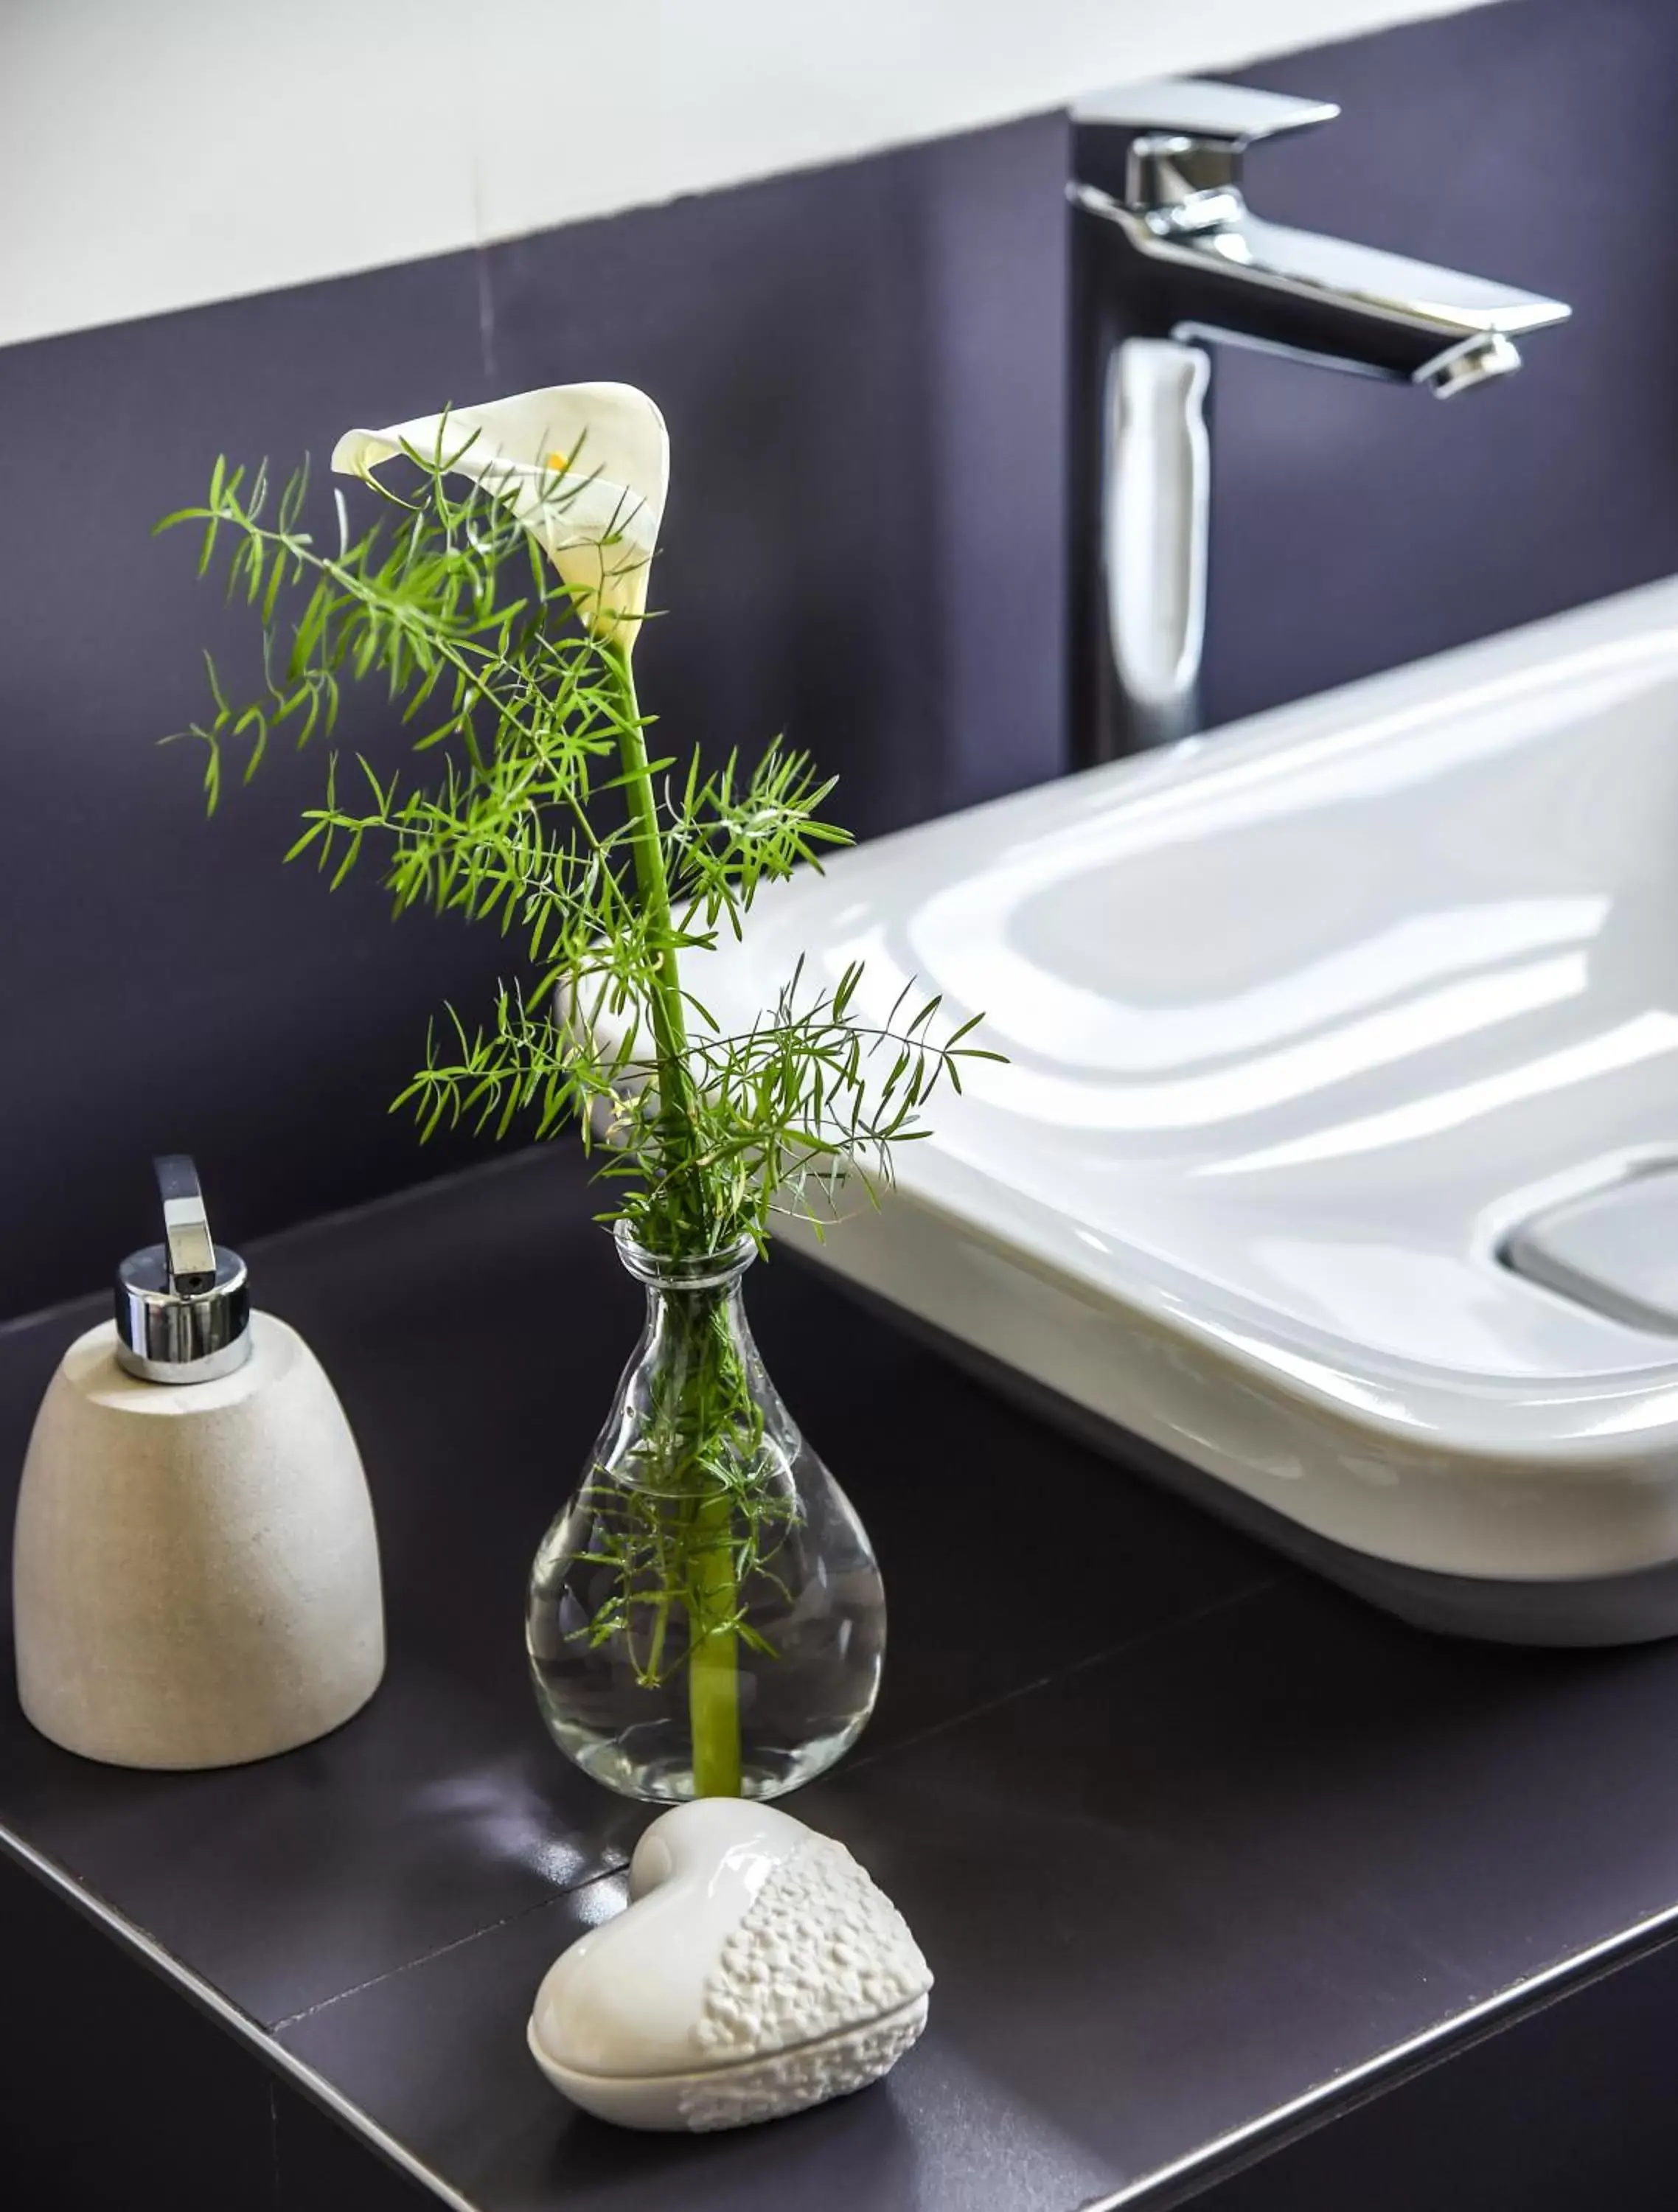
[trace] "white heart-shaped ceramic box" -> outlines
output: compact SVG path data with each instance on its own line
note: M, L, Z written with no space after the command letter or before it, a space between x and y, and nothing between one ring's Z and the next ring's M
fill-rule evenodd
M675 1808L646 1830L631 1863L629 1907L564 1952L540 1984L529 2027L530 2049L546 2076L571 2100L602 2118L640 2129L711 2130L775 2118L858 2089L884 2075L917 2039L926 2022L932 1975L903 1917L843 1845L762 1803L708 1798Z

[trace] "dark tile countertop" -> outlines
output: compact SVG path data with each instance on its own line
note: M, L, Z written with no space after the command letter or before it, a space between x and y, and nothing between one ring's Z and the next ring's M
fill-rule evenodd
M389 1678L368 1711L331 1740L264 1765L185 1778L123 1773L83 1764L36 1737L9 1698L0 1711L0 1841L450 2203L498 2212L839 2204L891 2212L1040 2212L1166 2201L1439 2048L1658 1933L1678 1905L1678 1645L1565 1656L1429 1640L1304 1577L1008 1407L802 1268L780 1261L753 1277L752 1316L772 1373L874 1534L893 1607L881 1709L857 1754L791 1808L847 1841L904 1910L938 1975L928 2034L882 2088L777 2126L700 2140L628 2136L575 2113L543 2082L524 2051L524 2023L538 1978L571 1936L622 1903L621 1868L645 1817L577 1777L547 1741L526 1682L520 1620L528 1559L581 1465L639 1320L570 1151L555 1147L277 1240L250 1253L256 1298L301 1327L337 1382L361 1439L383 1532L392 1637ZM60 1350L101 1309L97 1301L0 1329L0 1510L5 1517L33 1408Z

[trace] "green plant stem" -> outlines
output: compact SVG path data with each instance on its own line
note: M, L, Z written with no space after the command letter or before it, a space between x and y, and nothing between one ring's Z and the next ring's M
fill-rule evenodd
M674 939L667 871L643 729L629 653L614 647L602 647L602 653L618 679L621 708L617 736L623 782L629 818L632 860L650 945L657 948L649 1012L654 1033L661 1121L678 1132L688 1118L687 1030L678 952Z
M695 1795L702 1796L741 1795L741 1763L736 1621L739 1602L734 1560L732 1496L703 1472L702 1452L714 1413L709 1359L702 1353L697 1370L696 1419L689 1431L696 1448L689 1470L696 1485L696 1505L688 1535L692 1547L688 1613L688 1696ZM637 890L656 962L649 1012L654 1035L661 1124L672 1133L678 1157L690 1111L686 1023L665 856L644 735L629 655L610 647L602 649L619 679L621 707L618 741ZM705 1244L706 1210L678 1188L670 1212ZM682 1227L672 1224L672 1249L678 1249Z
M737 1639L733 1626L738 1604L733 1559L732 1498L725 1492L704 1497L694 1520L693 1599L690 1605L689 1708L696 1796L739 1796L742 1789Z
M737 1412L727 1291L708 1291L697 1293L688 1317L693 1337L688 1376L691 1413L681 1425L694 1492L692 1512L684 1533L687 1553L688 1698L695 1794L699 1796L738 1796L741 1794L742 1754L739 1706L739 1592L734 1534L734 1497L706 1462L733 1440L727 1435Z

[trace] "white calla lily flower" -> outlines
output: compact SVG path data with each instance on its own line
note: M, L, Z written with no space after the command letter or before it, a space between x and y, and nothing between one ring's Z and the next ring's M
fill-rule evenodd
M334 471L363 477L406 448L429 461L474 480L504 501L551 557L596 636L631 651L646 610L651 564L663 515L668 482L669 441L662 414L650 398L633 386L605 382L556 386L376 429L351 428L339 439L331 455Z

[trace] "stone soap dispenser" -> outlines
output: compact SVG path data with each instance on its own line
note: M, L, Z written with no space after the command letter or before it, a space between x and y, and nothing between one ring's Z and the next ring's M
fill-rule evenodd
M295 1747L338 1727L368 1700L384 1672L384 1635L380 1566L372 1507L356 1443L337 1396L313 1354L287 1323L248 1305L246 1267L235 1253L214 1246L192 1162L179 1155L156 1162L167 1237L125 1261L117 1275L116 1316L73 1343L48 1389L28 1448L17 1510L14 1559L14 1613L19 1698L31 1723L62 1747L91 1759L134 1768L195 1769L248 1762Z

